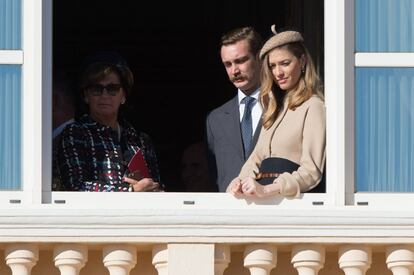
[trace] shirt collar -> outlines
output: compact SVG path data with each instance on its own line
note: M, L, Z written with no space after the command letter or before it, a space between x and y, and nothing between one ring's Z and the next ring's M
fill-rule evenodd
M239 89L238 90L238 102L240 106L240 104L242 99L246 97L245 93L243 92ZM252 97L256 99L257 100L258 100L260 92L260 87L258 88L251 94L249 95Z

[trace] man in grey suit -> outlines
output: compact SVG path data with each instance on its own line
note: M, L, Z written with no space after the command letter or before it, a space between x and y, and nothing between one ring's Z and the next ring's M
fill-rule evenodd
M225 192L228 185L239 173L245 161L252 151L257 141L261 127L261 121L262 109L259 102L260 84L260 62L259 53L262 46L262 37L251 27L242 27L230 31L224 34L221 38L221 46L220 53L222 62L225 68L230 81L234 84L238 91L235 97L209 113L206 120L206 133L207 137L209 161L212 178L218 186L220 192Z

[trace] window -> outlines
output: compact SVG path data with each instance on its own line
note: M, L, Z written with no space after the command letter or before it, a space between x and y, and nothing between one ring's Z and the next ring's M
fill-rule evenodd
M235 88L228 80L223 66L220 61L218 45L220 35L230 28L253 24L266 40L271 33L270 29L271 23L281 27L288 25L296 26L302 29L308 46L322 75L324 66L323 41L323 0L306 1L302 0L270 2L265 5L253 0L232 1L217 5L219 1L206 1L201 10L199 4L166 3L162 11L157 8L158 3L149 3L144 12L139 3L132 1L127 1L119 5L107 4L111 1L101 1L100 14L111 14L111 21L96 20L101 15L95 15L96 4L78 0L68 1L55 1L54 6L54 68L66 71L77 77L85 57L103 50L115 50L123 56L133 70L136 82L132 95L127 101L132 105L133 115L127 117L134 125L148 133L158 146L162 177L169 191L183 191L177 182L181 149L189 143L201 139L204 128L204 117L207 112L220 105L235 95ZM72 21L74 13L79 20ZM147 114L160 113L161 117ZM169 123L164 123L168 115ZM67 193L58 196L69 196ZM191 27L187 26L190 21Z
M407 185L407 179L411 177L412 163L409 159L411 145L404 148L405 140L409 134L407 128L411 128L412 122L407 116L406 108L412 110L409 101L403 103L408 107L397 105L404 99L409 100L412 96L412 70L408 68L414 65L411 42L414 36L412 19L403 13L411 14L412 6L411 1L356 1L325 1L325 15L326 19L325 30L325 56L326 60L325 87L327 94L326 102L328 115L327 124L328 193L333 190L335 205L349 205L372 206L376 208L400 208L413 198L410 194L402 191ZM400 120L394 120L385 127L386 123L374 115L377 110L382 109L381 118L395 118L397 106ZM399 165L399 169L389 170L385 162ZM386 102L379 95L395 96L391 102ZM375 154L384 154L385 151L388 156L394 154L394 159L389 160ZM389 178L381 186L378 182L378 178L385 175ZM398 129L398 133L391 133L390 129ZM398 143L389 142L393 137ZM389 39L397 39L398 43L394 41L390 43ZM377 133L386 134L386 139L382 136ZM400 164L404 161L404 169ZM381 85L388 82L388 86ZM393 44L392 48L386 46Z
M355 87L356 107L356 150L357 154L356 163L356 191L387 192L414 192L414 178L413 174L414 162L414 148L412 144L414 117L412 111L414 107L414 70L405 66L414 66L413 57L403 60L406 54L414 51L414 22L411 15L414 8L414 4L409 0L392 1L388 0L376 1L365 1L357 0L356 5L356 52L366 52L365 57L367 61L376 58L378 63L374 65L366 64L362 61L355 70L356 80ZM394 60L391 64L387 60ZM398 64L398 60L404 61ZM388 55L392 54L394 58Z
M51 150L50 125L50 107L51 71L51 23L51 4L51 0L39 1L1 0L0 38L0 98L3 105L0 114L0 126L5 127L0 136L1 163L0 178L0 204L38 203L42 202L42 184L50 181L50 154Z
M400 207L411 197L413 177L412 114L413 106L413 25L410 16L414 7L410 0L352 1L342 0L332 1L324 2L324 72L327 112L327 194L304 194L301 200L270 199L264 202L289 207L301 207L311 205L353 205L388 206L387 201L394 203L394 207ZM229 200L227 194L100 194L51 192L50 182L51 152L51 97L52 21L52 0L44 1L40 4L33 1L24 1L21 7L23 17L15 22L21 22L21 46L3 46L0 51L1 73L0 83L5 82L5 75L13 75L13 96L17 97L9 102L20 102L20 111L13 113L16 118L20 115L20 127L9 129L21 137L20 146L6 148L17 152L15 161L21 162L20 168L12 167L21 179L17 179L8 187L1 181L1 187L10 191L0 192L0 197L7 196L7 204L13 199L31 203L65 203L69 205L82 204L89 205L92 197L99 202L92 207L101 207L113 199L114 205L118 203L134 206L138 200L143 207L166 206L189 207L193 205L203 207L271 207L258 204L250 205L243 201ZM164 32L165 24L159 24L156 28L159 41L155 53L161 57L155 68L146 75L140 68L134 73L138 78L149 79L146 88L150 89L159 83L162 60L169 58L188 60L185 35L180 37L177 47L183 51L179 56L169 55L168 48L163 47L168 32ZM168 76L169 81L195 85L186 96L193 96L201 82L199 78L186 82L176 77L187 74L189 67L176 67L176 74ZM200 56L204 55L206 47L216 47L215 43L200 46ZM132 54L143 49L139 42L128 52ZM263 33L269 33L268 28L273 22L263 22ZM382 28L375 26L374 21L387 21ZM69 46L66 50L81 51L79 47ZM147 33L138 27L133 33ZM388 177L379 185L378 177ZM206 69L206 73L215 71L213 66ZM211 4L208 11L214 14L215 10ZM217 18L207 17L207 21L211 23ZM170 95L162 104L168 103ZM384 26L390 31L381 31ZM104 36L100 42L108 40ZM103 33L111 31L104 28ZM222 71L218 75L225 77Z
M22 121L21 120L21 36L21 14L22 12L21 1L4 0L0 2L1 6L0 27L0 103L0 129L2 129L0 136L0 190L19 190L21 187L21 151L22 147L21 130Z
M21 105L21 65L0 65L0 101L2 106L0 108L0 117L4 118L0 122L0 129L2 129L0 136L0 163L2 164L0 168L0 185L2 190L17 190L21 188Z
M135 83L132 93L126 103L132 107L128 119L134 126L148 133L157 146L161 168L161 176L170 191L183 191L179 182L180 160L182 150L191 143L202 140L204 132L204 117L207 112L222 104L235 95L234 87L227 78L224 68L220 61L218 46L220 35L231 28L252 24L262 35L264 39L271 35L270 27L273 23L280 27L291 25L303 29L306 41L320 71L323 76L323 32L318 31L323 28L323 0L297 0L273 1L265 4L252 0L218 2L217 0L185 3L175 1L163 3L163 9L159 8L159 2L148 2L144 9L140 3L130 0L114 5L112 1L104 0L100 2L100 13L96 14L96 3L89 1L54 1L54 68L68 72L76 78L82 69L82 64L88 56L100 51L116 51L126 59L135 76ZM169 123L165 123L165 115L169 117ZM101 20L109 15L112 20ZM75 13L77 20L72 20ZM153 112L161 114L156 117Z
M357 154L356 161L356 182L357 192L365 191L372 192L414 192L414 147L413 143L414 137L414 68L377 68L357 67L356 72L356 149Z

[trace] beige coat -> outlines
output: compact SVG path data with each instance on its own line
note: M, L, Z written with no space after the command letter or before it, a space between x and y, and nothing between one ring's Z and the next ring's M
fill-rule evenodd
M297 171L290 173L285 172L274 181L281 184L281 195L288 197L298 197L300 193L307 191L315 187L321 180L325 162L326 132L326 116L324 102L317 96L313 96L294 110L288 110L286 101L280 114L272 126L267 130L262 128L257 144L251 155L242 168L239 177L243 178L249 176L255 177L258 172L261 161L268 157L279 157L288 159L300 165Z

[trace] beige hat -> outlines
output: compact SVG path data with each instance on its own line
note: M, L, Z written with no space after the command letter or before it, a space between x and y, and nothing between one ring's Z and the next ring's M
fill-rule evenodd
M305 41L304 40L302 36L299 32L295 31L286 31L278 33L276 32L275 25L271 25L271 29L274 34L270 39L268 39L262 48L259 55L261 59L265 56L264 55L274 48L287 44L288 43Z

